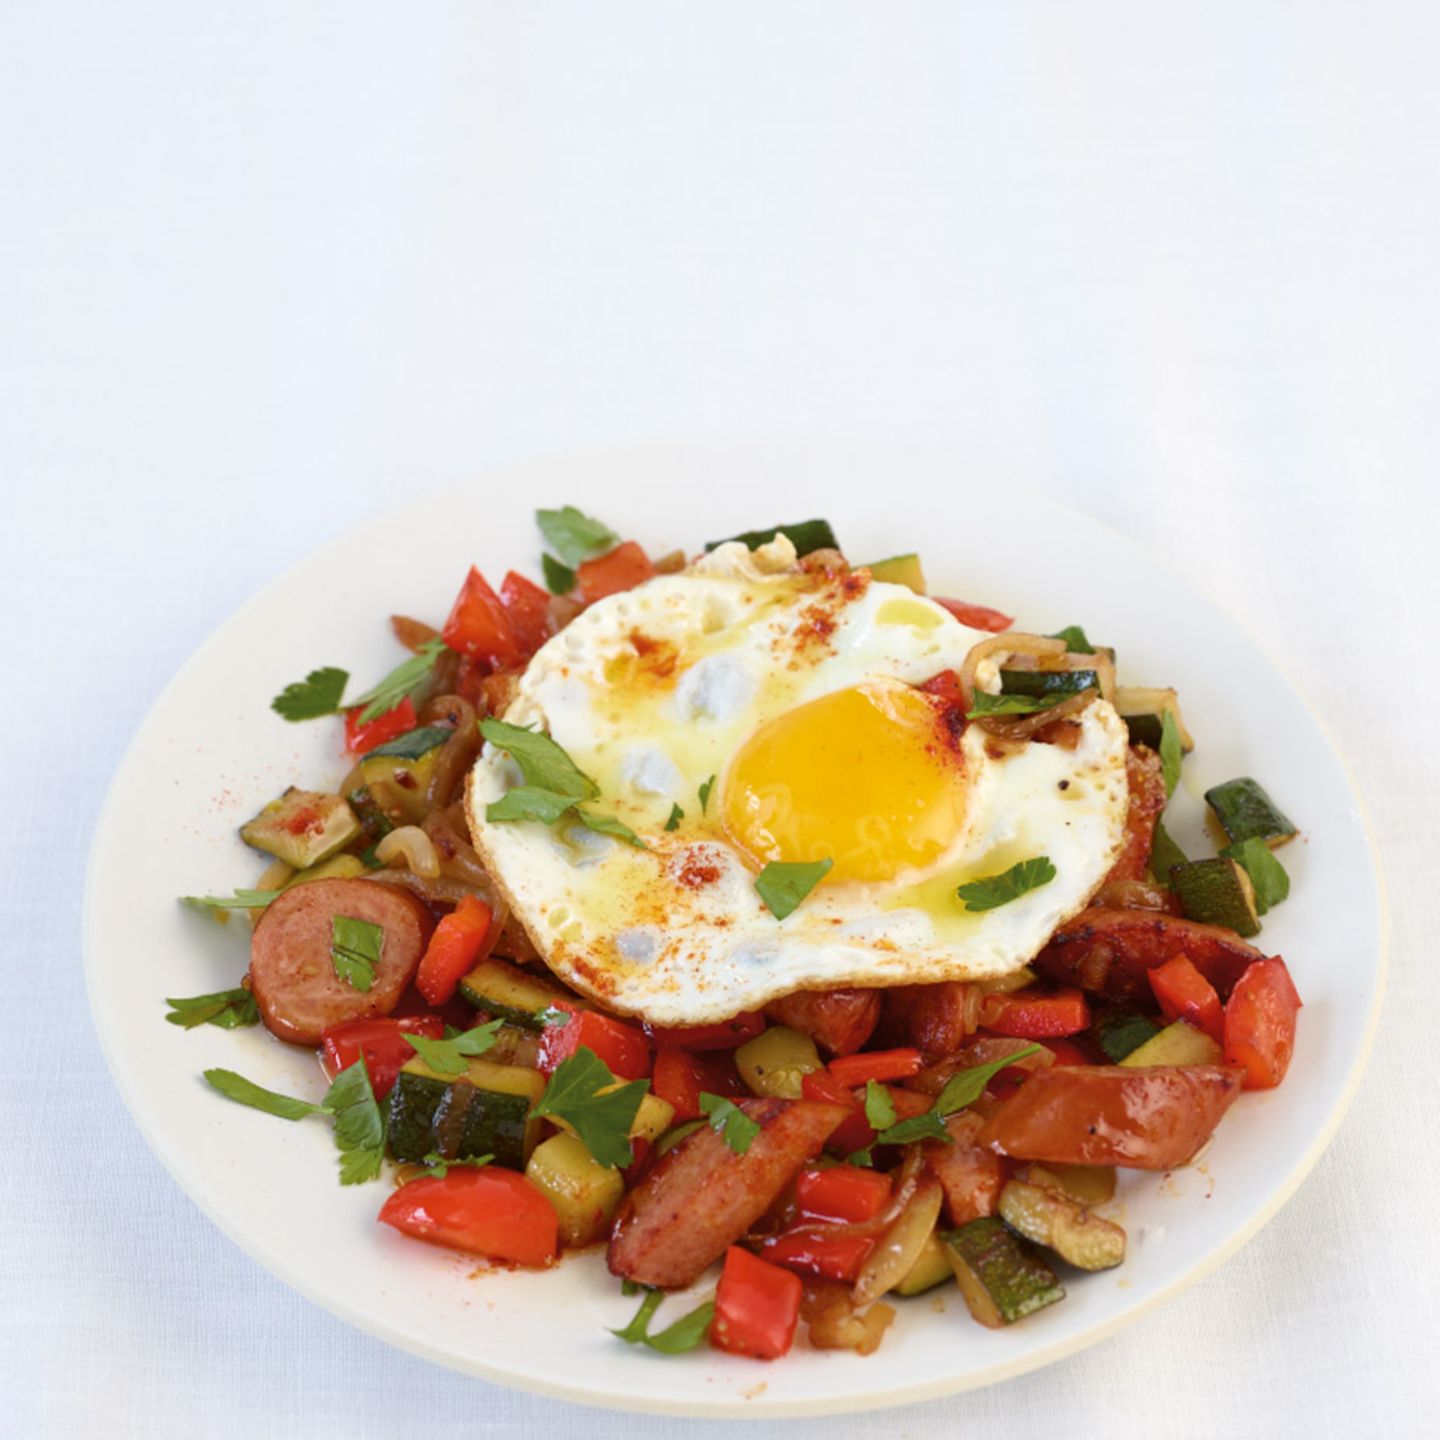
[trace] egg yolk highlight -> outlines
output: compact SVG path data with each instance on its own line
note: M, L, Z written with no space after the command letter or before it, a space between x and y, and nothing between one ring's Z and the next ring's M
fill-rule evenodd
M725 780L721 815L728 837L756 863L834 860L827 880L888 881L905 872L932 864L950 845L964 820L966 795L961 757L944 742L935 710L923 694L905 685L863 685L829 694L772 719L755 732L734 757Z

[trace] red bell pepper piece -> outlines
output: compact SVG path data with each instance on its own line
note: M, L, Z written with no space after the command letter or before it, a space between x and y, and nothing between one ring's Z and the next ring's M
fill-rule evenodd
M834 1058L827 1067L832 1075L845 1086L860 1086L871 1080L884 1081L903 1079L915 1074L923 1067L923 1056L918 1049L907 1047L881 1051L866 1052Z
M520 1173L497 1167L476 1168L455 1166L442 1177L420 1177L394 1190L381 1209L378 1220L416 1238L489 1258L542 1267L555 1259L558 1247L558 1219L549 1199Z
M673 1106L675 1123L701 1118L700 1095L704 1092L735 1098L746 1093L731 1056L724 1053L694 1054L680 1049L662 1048L654 1056L651 1092Z
M824 1070L803 1075L802 1080L802 1097L807 1100L844 1105L849 1112L827 1139L826 1148L842 1155L848 1155L866 1149L874 1143L875 1132L866 1119L862 1107L856 1100L852 1091L828 1072Z
M353 707L345 712L345 747L347 751L361 755L416 728L418 723L415 708L410 697L406 696L395 706L365 723L361 723L360 718L366 707L362 706Z
M963 624L971 628L997 633L1009 629L1015 621L1012 617L991 608L962 601L937 597L931 597Z
M853 1235L835 1236L803 1231L790 1231L764 1242L763 1253L767 1260L802 1274L845 1283L853 1283L875 1243L870 1237Z
M890 1179L881 1172L850 1165L841 1165L823 1169L802 1169L796 1178L796 1200L804 1214L821 1219L845 1223L858 1223L870 1220L882 1212L891 1199L892 1191Z
M644 1030L654 1045L661 1048L673 1048L692 1051L732 1050L758 1036L767 1026L762 1012L743 1012L728 1020L711 1024L683 1027L666 1027L644 1023Z
M1286 1074L1294 1049L1297 1013L1302 1003L1284 961L1278 957L1254 961L1235 985L1224 1011L1223 1046L1226 1062L1244 1067L1243 1089L1260 1089L1276 1087Z
M388 1095L402 1066L415 1056L415 1049L404 1037L407 1032L434 1039L444 1038L444 1020L439 1015L402 1018L368 1018L345 1022L325 1030L322 1036L322 1066L331 1079L363 1057L375 1097L381 1100Z
M1091 1020L1084 993L1077 989L1064 989L1049 993L1028 988L1005 994L990 994L981 1001L980 1024L996 1034L1011 1037L1033 1039L1072 1035L1087 1029Z
M1084 1048L1072 1041L1062 1037L1043 1039L1040 1043L1055 1056L1055 1064L1061 1066L1094 1064L1095 1060Z
M527 659L547 640L552 632L548 596L544 590L516 572L510 571L505 576L500 591L500 600L513 626L523 657Z
M595 1011L573 1009L558 1005L553 1009L566 1018L547 1023L542 1031L537 1066L542 1073L550 1074L564 1061L584 1046L592 1050L618 1080L649 1078L652 1068L650 1047L642 1031L635 1027Z
M581 563L577 570L577 587L582 598L587 605L611 594L631 589L654 576L655 570L644 550L635 541L626 541L605 555Z
M522 648L511 616L478 569L471 567L442 631L446 645L462 654L486 663L494 670L518 664L522 658Z
M759 1359L778 1359L790 1350L798 1320L803 1290L801 1279L792 1272L769 1263L734 1244L727 1250L715 1299L715 1310L710 1332L711 1345L723 1351Z
M962 704L963 694L960 685L958 673L953 670L942 670L919 686L922 691L943 701L947 707Z
M442 1005L452 997L461 978L488 954L488 947L497 942L500 927L492 925L492 913L489 906L474 896L466 896L452 913L442 918L435 928L416 972L415 986L431 1005Z
M1149 982L1164 1017L1168 1022L1183 1019L1208 1034L1219 1043L1222 1039L1223 1011L1219 995L1213 986L1184 954L1177 954L1174 958L1147 972Z

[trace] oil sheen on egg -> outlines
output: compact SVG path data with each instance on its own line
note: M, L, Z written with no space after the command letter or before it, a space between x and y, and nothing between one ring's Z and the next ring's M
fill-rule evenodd
M721 546L681 574L662 576L592 606L534 655L505 720L546 730L600 788L592 807L622 819L645 841L639 849L571 823L488 822L485 808L521 779L511 759L488 745L471 774L466 801L476 845L537 948L557 975L612 1009L673 1026L722 1019L796 990L995 978L1025 965L1061 921L1083 908L1120 851L1127 805L1125 728L1110 705L1098 700L1080 714L1076 744L998 744L977 726L959 726L918 686L941 670L958 668L981 635L904 587L870 581L866 572L832 575L802 571L784 538L751 554L740 543ZM832 860L826 879L785 920L776 920L757 895L754 878L766 862ZM1042 854L1057 870L1054 881L994 910L968 912L955 889Z

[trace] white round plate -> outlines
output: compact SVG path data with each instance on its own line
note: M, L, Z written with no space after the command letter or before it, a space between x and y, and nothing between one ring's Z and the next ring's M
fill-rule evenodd
M428 496L327 546L251 600L202 647L156 703L117 775L94 842L86 899L86 964L93 1011L117 1084L151 1145L188 1193L228 1235L288 1284L353 1324L435 1361L510 1385L598 1405L682 1414L773 1416L888 1406L979 1386L1038 1366L1096 1341L1216 1266L1274 1213L1313 1164L1337 1126L1363 1065L1383 986L1383 921L1377 874L1355 793L1313 714L1241 628L1168 571L1101 525L1036 496L968 476L956 463L904 453L805 442L695 442L637 446L516 466L456 491ZM205 1067L231 1067L269 1087L318 1098L323 1082L311 1053L278 1044L264 1031L181 1030L164 1023L162 999L230 987L246 970L246 925L220 926L174 899L252 884L260 867L235 828L287 785L334 785L344 770L335 721L287 725L268 706L283 685L322 665L339 665L368 685L401 658L385 620L392 611L441 620L470 563L497 579L510 567L537 573L536 505L580 504L656 554L761 525L826 515L854 561L919 550L933 591L1000 607L1042 633L1074 622L1117 649L1123 679L1178 687L1197 744L1172 807L1176 839L1203 854L1201 791L1239 773L1258 776L1305 832L1282 852L1294 886L1288 902L1267 916L1260 945L1287 958L1305 1003L1293 1065L1282 1088L1240 1100L1198 1165L1168 1176L1127 1176L1120 1198L1130 1255L1117 1272L1069 1278L1065 1301L1000 1333L975 1325L953 1287L899 1304L900 1316L874 1358L796 1348L782 1363L747 1362L704 1349L673 1359L621 1344L606 1333L634 1312L596 1251L544 1273L485 1272L463 1257L407 1240L375 1221L385 1183L340 1188L328 1126L315 1120L291 1124L224 1101L199 1079ZM660 1314L673 1318L697 1302L677 1297Z

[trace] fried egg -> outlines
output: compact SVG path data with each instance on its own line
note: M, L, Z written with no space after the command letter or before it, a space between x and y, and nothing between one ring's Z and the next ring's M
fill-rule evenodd
M688 569L594 603L532 657L504 720L545 730L600 789L590 808L622 820L644 844L637 847L574 822L487 821L486 808L522 779L512 758L488 744L469 777L466 805L475 842L512 910L553 972L610 1009L672 1026L720 1020L797 990L998 978L1028 963L1059 924L1084 906L1119 854L1127 808L1125 727L1110 704L1097 699L1078 716L1075 745L998 741L917 687L944 669L957 669L983 633L966 628L936 602L858 571L832 575L801 568L784 536L753 553L737 542L720 546ZM1054 864L1055 879L993 910L967 910L956 889L1043 854ZM832 861L824 878L784 920L769 911L754 883L766 863Z

